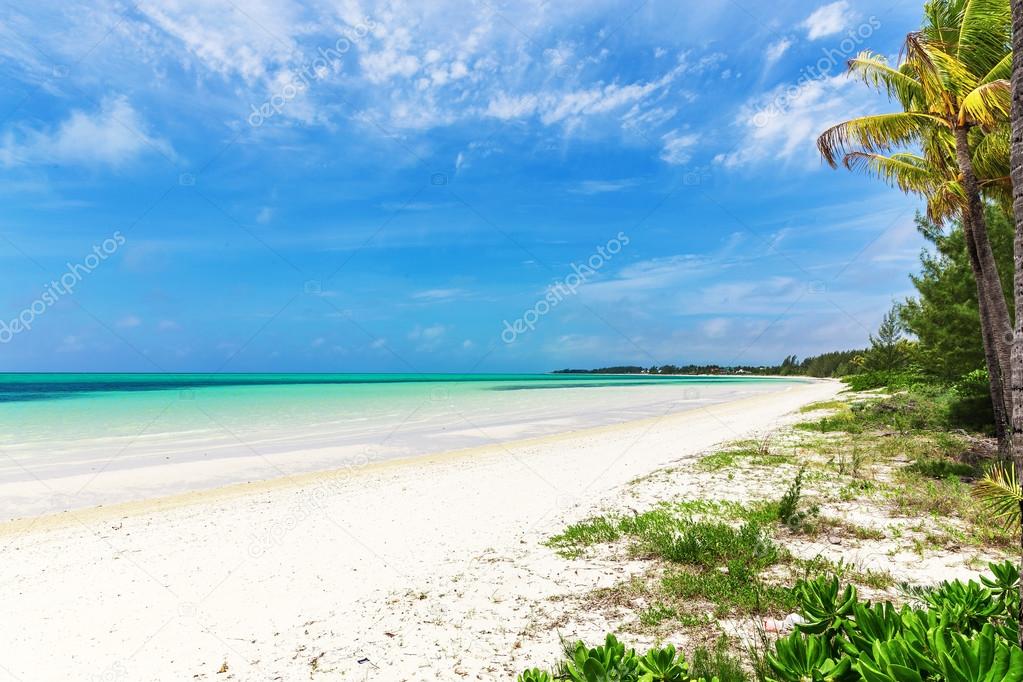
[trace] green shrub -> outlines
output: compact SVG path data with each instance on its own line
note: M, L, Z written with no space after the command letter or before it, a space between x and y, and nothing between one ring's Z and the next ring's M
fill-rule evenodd
M802 489L802 483L806 467L802 467L798 470L793 482L786 491L778 504L777 510L779 520L791 530L797 532L803 529L808 518L818 512L817 507L800 511L799 506Z
M790 636L778 640L764 658L769 682L790 682L863 679L869 682L898 682L904 680L944 680L966 682L993 680L1019 682L1023 679L1023 651L1017 646L1018 573L1010 563L991 564L992 576L983 578L981 583L943 582L935 588L909 591L926 609L906 605L897 610L890 602L876 604L858 601L854 589L841 590L838 580L821 578L799 584L796 591L804 620Z
M940 479L944 479L951 476L960 477L974 477L979 473L975 467L971 465L959 462L952 462L947 460L931 459L920 459L907 467L911 470L931 478Z
M952 390L953 397L949 409L949 416L951 425L956 427L992 433L994 424L994 417L990 394L989 376L986 370L980 369L965 375L953 385Z
M894 389L904 389L927 380L918 373L906 371L876 371L850 375L842 378L852 391L865 391L883 388Z

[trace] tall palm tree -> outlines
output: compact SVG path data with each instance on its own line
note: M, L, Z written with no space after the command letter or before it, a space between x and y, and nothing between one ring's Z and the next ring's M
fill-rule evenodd
M1023 480L1023 313L1023 238L1023 0L1011 0L1012 42L1014 56L1011 77L1011 160L1012 196L1015 221L1014 258L1014 291L1016 295L1016 326L1011 361L1011 374L1014 481ZM1023 623L1023 583L1021 583L1020 611L1017 615L1019 622ZM1023 514L1023 496L1016 495L1016 502L1019 510ZM1023 532L1021 532L1021 566L1023 566ZM1023 628L1021 628L1019 645L1023 646Z
M904 111L857 118L830 128L817 139L822 156L833 168L854 147L867 154L882 154L905 147L922 146L929 161L937 167L948 166L955 174L968 216L963 224L978 290L987 355L993 359L988 368L994 384L1001 386L1000 397L1002 414L1011 415L1012 398L1009 388L1012 325L987 232L981 186L972 147L987 138L975 131L995 128L1008 120L1011 55L1009 48L1009 0L932 0L925 6L926 27L907 37L902 61L895 69L883 57L866 52L849 62L850 71L899 102ZM1003 453L1008 453L1008 439L1004 436L1001 443Z
M926 198L928 218L941 225L954 216L959 218L965 233L973 234L969 227L970 215L964 191L955 170L949 143L947 132L936 129L931 133L934 138L924 145L926 155L903 152L887 156L875 153L853 152L847 154L842 161L846 168L872 175L905 192ZM1007 387L1003 383L995 351L996 345L990 335L993 327L990 307L978 288L978 305L984 351L990 378L989 383L1001 458L1006 461L1011 455L1011 426L1005 398ZM973 163L981 174L981 189L1003 203L1008 190L1008 140L1006 127L1002 126L986 136L979 129L974 131L974 137L985 136L973 145L974 153ZM975 272L981 269L974 240L966 239L966 245L971 267Z

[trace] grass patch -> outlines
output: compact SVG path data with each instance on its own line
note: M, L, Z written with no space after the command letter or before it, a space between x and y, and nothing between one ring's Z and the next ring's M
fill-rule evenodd
M734 467L741 456L737 452L730 450L725 450L706 455L699 460L698 467L701 471L713 472Z
M849 403L843 400L831 400L812 403L803 407L798 410L802 413L806 413L823 410L840 410L849 408Z
M634 548L638 553L663 559L670 562L712 568L734 561L742 561L751 566L765 566L776 562L779 556L778 548L758 523L746 522L739 529L722 521L694 521L647 514L638 516L626 521L626 533L636 538Z
M965 477L972 478L978 476L980 472L977 467L969 464L941 459L921 459L909 465L910 470L930 478L939 479L946 479L950 477Z
M886 534L883 530L853 523L844 519L822 516L815 519L815 527L819 529L833 529L845 535L861 540L867 540L874 541L881 540L886 538Z
M807 580L817 576L830 574L838 577L844 581L881 590L889 589L896 584L895 578L887 571L882 571L871 569L862 569L853 564L840 560L836 562L819 555L811 559L798 559L794 561L794 567L803 573L802 579Z
M716 619L731 615L776 614L788 613L797 605L794 593L788 588L766 584L759 579L757 575L741 562L733 560L724 571L716 570L698 572L684 571L670 572L662 578L661 587L665 594L672 599L688 604L702 602L710 605Z
M725 636L721 636L712 648L699 647L693 651L690 662L689 670L691 678L703 680L718 680L718 682L747 682L749 678L739 658L731 654L731 641Z
M626 537L633 539L633 550L637 553L659 557L670 561L687 562L701 551L720 552L726 547L736 548L740 544L763 540L770 541L761 529L778 518L778 502L762 502L745 505L736 502L695 500L662 504L644 513L630 516L618 515L599 515L570 525L544 543L566 558L575 558L594 545L612 543ZM738 529L729 522L741 523L742 527Z
M567 558L576 558L587 547L597 544L612 542L622 537L622 533L618 519L606 516L598 516L570 525L561 533L554 536L547 541L547 546L556 549L558 553Z
M741 441L733 444L725 449L705 455L698 461L698 468L703 471L713 472L736 467L739 463L744 461L753 466L775 466L794 463L793 455L775 452L770 445L769 438L758 441Z
M848 433L860 433L863 429L862 425L858 422L851 412L834 415L830 415L814 421L804 422L797 423L794 428L805 431L823 433L845 432Z

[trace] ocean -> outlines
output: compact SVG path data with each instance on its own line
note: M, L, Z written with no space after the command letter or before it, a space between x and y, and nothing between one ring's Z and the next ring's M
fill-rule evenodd
M539 374L505 375L467 374L0 374L0 505L7 516L102 503L346 466L351 461L372 462L551 434L678 412L781 388L794 380L757 377ZM37 498L25 486L36 487Z

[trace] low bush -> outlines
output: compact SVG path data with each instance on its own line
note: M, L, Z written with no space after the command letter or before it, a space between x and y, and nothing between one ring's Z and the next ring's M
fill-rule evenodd
M1019 573L1011 563L991 564L992 575L978 582L945 582L934 588L910 592L919 606L905 605L899 610L889 602L875 603L859 601L854 587L841 588L837 578L820 578L800 583L796 589L803 621L790 636L779 639L764 656L763 669L769 682L801 682L805 680L863 680L882 682L909 680L933 680L1018 682L1023 680L1023 651L1017 646L1018 624L1015 618L1019 602L1018 589Z
M747 561L752 566L765 566L775 562L779 556L777 548L764 528L765 524L777 517L777 504L765 503L746 506L734 504L700 504L681 503L674 505L664 504L646 512L630 516L597 516L572 525L547 541L547 545L568 557L578 556L586 548L597 544L613 542L623 537L631 538L633 552L673 562L708 568L722 566L732 560ZM722 520L693 518L693 513L718 514L741 523L732 524Z
M856 374L843 377L842 380L854 391L864 391L884 388L893 389L904 389L927 381L925 377L917 373L906 371L877 371Z
M987 371L982 369L970 373L964 376L952 386L952 393L953 397L949 409L950 424L955 427L991 433L994 427L994 417L990 394L989 379Z
M958 477L975 477L980 473L975 466L969 464L941 459L920 459L909 465L909 469L928 477L938 479L944 479L951 476Z
M719 682L745 682L746 677L736 660L719 647L713 653L703 649L697 650L691 666L684 655L670 644L664 647L655 647L640 655L633 649L627 649L613 634L608 634L603 644L595 647L589 647L581 641L569 647L566 653L566 659L558 663L554 672L534 668L523 672L517 678L517 682L550 682L555 679L573 682L700 682L713 679Z

